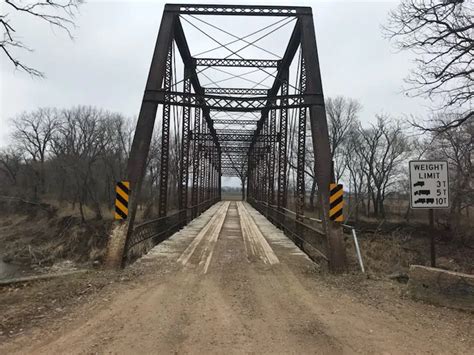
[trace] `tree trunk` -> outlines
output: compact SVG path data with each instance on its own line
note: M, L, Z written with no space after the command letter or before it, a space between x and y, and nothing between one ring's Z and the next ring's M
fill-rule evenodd
M376 217L376 219L379 215L379 205L377 196L372 190L371 199L372 197L372 202L374 213L374 217Z
M384 200L384 198L382 197L380 197L379 202L379 210L380 214L384 219L385 217Z
M358 192L356 192L354 198L355 196L355 223L357 224L359 221L359 199L360 197Z
M371 202L371 190L369 185L367 188L367 195L366 212L366 217L370 218Z
M82 201L79 201L79 208L81 217L81 221L84 222L85 222L85 217L83 208L83 204Z

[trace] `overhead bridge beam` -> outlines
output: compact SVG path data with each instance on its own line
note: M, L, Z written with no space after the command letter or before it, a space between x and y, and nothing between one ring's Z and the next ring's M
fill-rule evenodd
M253 137L253 133L249 130L249 134L219 134L218 137L219 142L227 141L236 142L240 142L244 141L247 142L251 142ZM196 134L192 138L201 141L211 140L212 138L211 134L207 133L202 133ZM261 135L267 140L271 142L277 141L278 135Z
M242 129L216 129L216 133L219 135L224 134L253 134L253 132L252 130Z
M210 94L210 95L214 94L219 95L261 95L267 96L269 91L268 89L262 89L242 88L204 88L205 95L206 94Z
M277 68L281 60L250 59L229 59L223 58L219 59L209 58L193 58L195 66L232 67L247 67L270 68Z
M310 94L300 95L293 95L266 97L238 97L205 95L200 95L192 93L174 92L169 92L162 90L146 90L143 101L180 106L203 107L204 104L207 109L218 111L248 112L282 108L297 108L309 106L308 102L312 102L315 105L324 105L322 95L314 95Z
M164 11L167 12L173 12L181 14L206 15L231 15L260 16L289 16L312 15L311 7L298 7L276 6L263 6L241 5L211 5L189 4L166 4Z
M223 146L222 149L222 154L226 154L226 153L230 154L235 153L243 153L248 154L248 146ZM260 147L255 147L255 152L267 152L269 151L269 147L264 147L266 148Z
M214 126L215 125L256 125L258 121L256 120L248 120L228 119L213 119Z

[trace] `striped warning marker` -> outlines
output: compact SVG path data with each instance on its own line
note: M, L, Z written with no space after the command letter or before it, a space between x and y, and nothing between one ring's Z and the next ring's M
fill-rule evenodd
M338 222L343 222L343 184L330 183L330 207L329 216L331 220Z
M128 213L128 204L130 192L130 181L119 181L116 185L116 189L115 212L115 220L123 220L127 219Z

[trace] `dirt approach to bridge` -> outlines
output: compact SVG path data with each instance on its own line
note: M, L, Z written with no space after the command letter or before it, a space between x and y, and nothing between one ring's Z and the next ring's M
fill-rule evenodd
M238 202L220 202L168 240L158 246L123 273L124 277L134 276L130 282L110 284L84 304L77 306L66 315L41 327L34 328L4 342L0 347L0 353L80 354L105 353L133 354L138 353L358 353L414 354L429 353L469 353L474 347L473 314L438 308L415 302L379 290L359 292L347 287L347 277L341 276L328 278L290 241L249 205ZM346 283L342 288L337 282Z

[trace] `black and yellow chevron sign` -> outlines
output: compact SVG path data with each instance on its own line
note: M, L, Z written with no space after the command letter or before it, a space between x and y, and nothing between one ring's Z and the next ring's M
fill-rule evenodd
M130 181L118 181L116 187L115 213L115 220L123 220L127 219L128 213L128 205L130 193Z
M329 216L331 220L338 222L343 222L343 185L339 184L331 183L330 186L330 207Z

